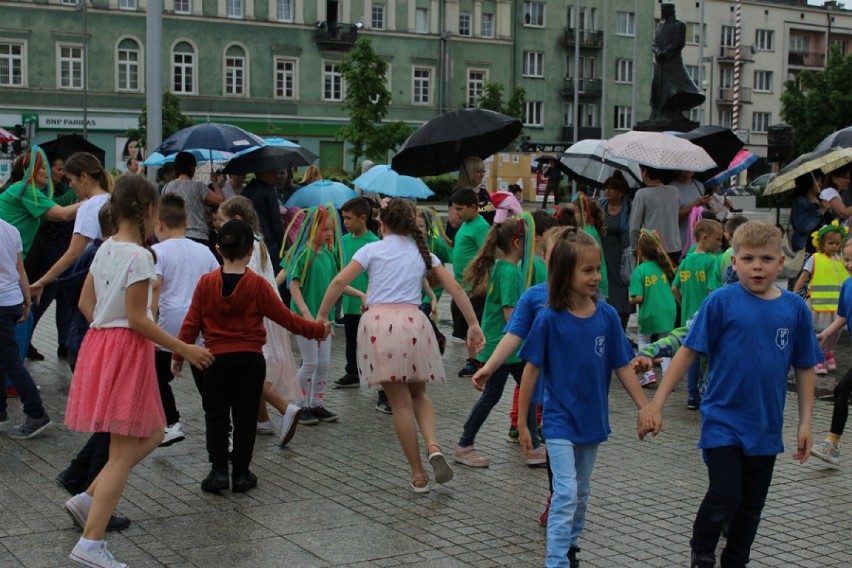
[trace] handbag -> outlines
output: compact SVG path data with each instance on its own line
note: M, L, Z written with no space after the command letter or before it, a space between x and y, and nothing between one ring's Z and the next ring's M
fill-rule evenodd
M623 250L620 261L620 276L625 284L629 285L634 270L636 266L636 257L629 247Z

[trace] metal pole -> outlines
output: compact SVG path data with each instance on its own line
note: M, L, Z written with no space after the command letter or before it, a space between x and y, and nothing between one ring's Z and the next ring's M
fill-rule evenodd
M581 33L579 28L580 16L580 4L579 0L575 0L574 21L574 38L575 42L574 55L574 66L575 72L573 90L574 110L573 125L573 142L578 143L578 132L580 115L579 114L579 83L583 71L579 68L580 54L580 37Z
M607 36L608 26L608 0L604 0L603 25L601 27L603 43L602 57L603 61L601 73L601 103L599 123L601 131L601 138L605 138L605 110L607 107L607 79L609 78L608 69L608 40Z
M637 99L638 56L638 44L637 40L638 28L636 25L636 19L639 13L639 0L634 0L634 21L633 38L633 67L632 88L631 111L631 120L634 125L636 123Z
M741 63L742 50L741 41L741 0L736 0L735 25L735 49L734 72L733 98L732 121L732 129L735 133L739 128L740 85Z
M700 33L699 54L698 58L699 64L699 87L703 87L705 78L704 68L704 47L705 39L704 35L705 17L705 0L700 0L700 14L699 19ZM705 124L705 113L706 99L700 109L700 117L699 121L700 125Z
M87 140L88 130L87 124L88 122L88 28L87 5L89 0L82 0L81 5L83 20L83 60L82 64L83 68L83 116L83 137Z
M147 67L146 72L147 86L146 93L147 115L147 127L146 147L149 153L159 146L162 141L162 122L163 118L162 99L163 94L162 79L162 14L163 0L148 0L146 19L147 28L146 37L146 51ZM148 168L148 177L153 180L156 175L156 168Z

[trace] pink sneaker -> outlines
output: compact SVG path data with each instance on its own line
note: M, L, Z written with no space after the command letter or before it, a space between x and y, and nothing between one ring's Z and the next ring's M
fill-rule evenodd
M454 461L470 467L484 468L489 466L489 460L478 453L473 446L468 446L463 448L457 446L453 451L453 457Z
M825 356L825 363L824 361L826 367L829 371L833 371L837 369L837 364L835 358L832 353L826 353Z
M820 362L815 365L815 371L816 375L826 375L828 372L828 370L825 364L826 363Z
M539 519L541 527L547 527L548 520L549 516L549 511L551 503L552 495L548 497L546 508L542 514L541 514Z
M547 462L547 453L546 448L543 444L533 451L531 457L526 457L526 465L533 467L544 466Z

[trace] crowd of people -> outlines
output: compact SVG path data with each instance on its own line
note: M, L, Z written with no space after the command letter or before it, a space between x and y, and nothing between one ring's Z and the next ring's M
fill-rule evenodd
M790 292L774 285L783 264L781 229L731 213L689 173L641 167L644 186L634 194L618 171L604 182L601 200L580 192L546 210L524 211L520 186L490 194L482 188L485 163L475 156L462 162L445 223L434 210L403 199L355 197L340 208L315 207L295 212L283 208L276 171L199 183L193 154L180 152L161 188L132 172L114 180L93 155L78 152L62 162L34 147L21 159L19 176L0 196L0 364L22 400L25 420L11 436L23 440L43 434L52 422L18 350L27 347L34 323L55 300L58 343L73 372L64 421L69 428L92 435L56 481L72 495L63 506L83 533L69 557L82 566L123 567L106 546L104 534L131 524L115 511L132 468L154 450L186 439L170 382L190 365L203 409L210 471L199 485L204 492L248 492L259 484L250 466L257 434L277 434L281 447L291 443L297 428L340 420L326 404L325 388L374 387L379 411L389 413L409 468L408 488L419 495L453 479L452 462L476 469L491 463L475 446L477 434L501 398L509 375L516 381L507 438L518 443L529 467L547 467L551 495L539 522L547 528L547 566L577 566L597 450L609 435L608 391L613 373L638 409L638 437L662 431L664 402L684 375L688 377L686 407L701 410L703 425L700 441L711 481L693 526L691 567L714 567L717 542L726 530L723 566L746 566L777 456L783 449L780 432L790 366L799 384L798 461L812 455L836 465L852 387L852 370L838 384L830 433L824 442L813 443L810 422L815 376L837 368L831 351L852 310L852 250L845 225L848 170L801 182L791 219L791 245L814 248ZM437 305L444 291L451 295L452 335L466 343L468 359L458 374L480 391L454 446L445 453L437 439L436 414L425 385L447 380L442 356L447 340L437 324ZM333 327L339 318L346 340L344 375L330 382ZM764 372L756 376L721 354L746 349ZM625 332L635 310L639 335L633 345ZM307 184L321 176L312 166L302 180ZM3 390L0 424L9 422ZM292 352L290 334L296 335L300 364ZM277 429L267 405L281 414ZM657 386L650 403L645 387ZM755 329L754 319L770 323Z

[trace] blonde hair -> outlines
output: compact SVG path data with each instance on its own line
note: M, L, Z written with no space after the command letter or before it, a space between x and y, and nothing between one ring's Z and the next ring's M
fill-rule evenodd
M717 231L722 233L723 227L718 221L710 219L701 219L694 225L693 232L696 241L700 240L703 235L714 235Z
M300 184L306 185L323 179L322 175L319 169L315 166L308 166L303 175Z
M484 167L484 161L477 156L471 156L464 159L459 169L458 179L454 189L469 188L475 191L478 190L478 187L474 187L472 181L473 174L478 170Z
M732 237L732 245L734 253L738 253L741 248L746 247L750 248L771 247L775 249L780 253L782 252L781 244L783 239L776 227L763 221L750 221L737 228Z

